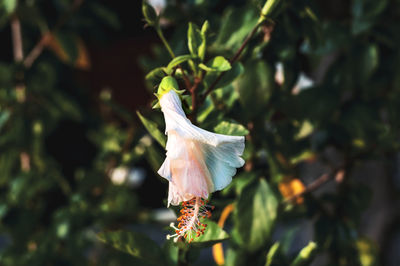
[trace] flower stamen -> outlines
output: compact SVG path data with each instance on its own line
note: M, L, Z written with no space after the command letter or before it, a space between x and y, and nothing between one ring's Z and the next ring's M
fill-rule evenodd
M205 229L208 225L200 222L200 218L211 218L211 212L214 208L214 206L207 205L208 201L203 199L199 197L196 197L190 200L182 202L182 209L180 210L181 216L177 218L178 224L177 228L173 222L169 225L175 230L175 234L171 235L167 235L167 239L174 238L174 242L176 242L181 238L187 239L189 243L193 241L195 237L198 237L204 234Z

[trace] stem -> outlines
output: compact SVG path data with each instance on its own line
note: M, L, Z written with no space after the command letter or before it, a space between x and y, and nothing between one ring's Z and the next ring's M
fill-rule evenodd
M244 49L247 45L249 41L250 41L257 31L261 23L257 23L249 34L243 42L242 44L234 55L229 61L232 66L237 60L240 56ZM208 95L208 94L212 92L215 88L218 83L226 72L221 72L219 75L206 91L203 96L202 99L203 102Z
M196 92L198 87L202 81L203 74L199 77L197 77L195 78L193 86L189 89L190 94L191 92L192 106L192 111L189 118L193 124L197 124L197 116L198 104L198 100Z
M185 84L187 90L190 90L191 84L191 83L189 79L185 73L183 68L179 65L178 64L178 68L181 70L182 74Z
M14 14L11 19L11 29L12 41L13 49L14 61L18 63L23 61L23 50L22 37L20 20L18 18L16 14ZM20 169L24 172L29 172L31 168L31 164L30 155L25 151L21 151L20 156ZM21 81L17 81L15 88L18 102L23 103L25 100L25 84ZM23 76L22 70L19 75Z
M339 182L343 179L344 171L342 168L334 170L332 173L326 173L322 175L310 184L302 191L292 196L284 201L284 203L288 203L292 202L299 197L300 197L317 189L329 181L334 178Z
M66 23L72 14L74 12L81 6L84 0L75 0L72 5L70 9L63 15L60 18L52 30L45 33L31 51L27 56L24 61L23 63L26 68L30 68L34 62L39 56L42 52L47 43L54 33L62 26Z
M175 58L175 55L166 39L165 38L161 29L160 26L157 26L156 29L156 31L158 35L162 41L167 50L172 58Z
M17 16L17 15L14 14L11 19L11 32L12 36L13 50L14 58L15 62L21 62L23 59L23 51L22 38L21 27L20 22Z
M42 52L50 37L51 37L51 33L49 32L47 33L45 33L27 56L24 61L23 63L26 68L30 68L34 62L39 56Z
M178 251L178 261L177 265L180 266L188 266L186 255L187 255L187 251L181 248L179 248Z

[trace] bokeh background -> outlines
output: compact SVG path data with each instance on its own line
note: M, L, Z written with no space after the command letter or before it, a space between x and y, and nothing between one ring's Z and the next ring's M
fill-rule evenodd
M168 183L155 173L164 159L164 149L153 135L165 129L161 111L150 109L155 99L153 94L160 79L159 73L147 74L153 69L167 65L172 59L151 26L143 18L141 1L69 0L0 0L0 265L203 265L207 264L246 265L381 265L400 266L400 168L399 139L400 107L400 2L396 0L361 0L343 1L281 0L247 45L227 76L203 102L195 116L198 125L212 131L246 136L245 164L228 188L213 195L211 201L216 207L212 220L220 223L230 237L191 247L176 246L165 240L168 224L176 219L175 209L166 209ZM244 0L155 0L149 1L159 16L160 27L176 55L188 54L187 39L188 21L201 27L206 19L210 24L205 62L218 55L231 59L258 20L265 0ZM98 234L117 231L144 235L145 239L117 237L109 241ZM299 253L312 240L318 247L303 261L296 261ZM199 95L204 94L215 75L204 71L205 77L198 90ZM156 252L159 262L142 250L147 248ZM191 99L185 97L184 108L190 114ZM182 65L191 80L191 66ZM211 248L213 244L224 239L223 246ZM136 111L143 115L144 126ZM183 90L186 86L178 77Z

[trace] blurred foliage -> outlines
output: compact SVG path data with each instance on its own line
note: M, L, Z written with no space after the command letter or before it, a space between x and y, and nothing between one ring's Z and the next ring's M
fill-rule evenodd
M190 244L165 240L162 246L138 230L128 230L132 224L143 223L160 227L151 217L152 211L140 205L137 191L124 180L112 179L121 173L126 177L131 167L144 162L151 171L157 171L164 157L165 136L160 111L144 107L137 115L145 128L137 127L135 115L113 102L111 91L103 90L98 100L101 109L119 118L110 121L107 116L89 111L88 94L73 79L74 69L88 70L91 66L85 39L106 40L105 28L118 31L121 26L117 15L100 1L58 0L0 0L0 31L15 34L14 28L18 21L22 29L23 59L11 58L18 45L12 44L0 64L0 265L186 265L195 263L201 250L221 241L226 249L217 249L225 265L309 265L318 257L327 265L382 265L381 251L374 242L360 233L361 216L371 198L371 190L352 178L351 173L357 165L370 160L386 160L387 164L399 149L400 101L399 0L355 0L349 1L275 0L222 1L168 1L159 14L146 1L142 11L150 34L159 35L163 44L152 46L152 57L142 56L140 63L145 71L148 90L153 93L155 87L165 75L174 75L185 92L183 105L187 114L202 128L224 134L246 135L245 165L226 189L211 199L216 209L205 235ZM320 194L305 194L293 201L287 200L305 189L300 167L320 161L336 181L334 190ZM64 122L83 127L83 138L64 150L60 145L66 136L55 138L54 134ZM313 232L305 243L296 243L295 236L304 220L312 224ZM59 147L71 163L65 169L54 152ZM43 50L31 64L26 63L35 47L42 42ZM196 84L197 104L195 108L186 83ZM220 212L227 206L234 206L232 214L227 213L219 227ZM253 28L254 32L238 58L232 60ZM298 83L306 76L315 80L306 86ZM334 160L328 152L333 150L336 156ZM114 251L101 241L114 246Z

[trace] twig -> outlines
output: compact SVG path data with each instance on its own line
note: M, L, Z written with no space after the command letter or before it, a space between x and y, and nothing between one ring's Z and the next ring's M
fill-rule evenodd
M247 45L249 41L250 41L257 31L261 23L257 23L255 26L243 42L239 49L237 51L234 55L229 61L232 66L237 60L240 56L244 49ZM222 78L226 72L221 72L217 78L215 80L209 87L204 94L201 99L203 102L208 95L208 94L212 92L215 88L218 83Z
M159 37L170 55L173 60L175 57L175 55L171 48L162 31L159 25L155 27L155 29ZM185 85L187 90L190 91L190 89L192 86L190 80L185 73L184 70L180 64L176 67L181 70L183 79L184 79Z
M159 25L156 27L156 31L162 41L168 52L172 58L175 58L175 55L166 39L165 38L161 29Z
M11 20L11 26L12 44L14 59L14 61L18 63L23 61L23 50L22 37L21 26L20 21L16 14L13 14ZM31 168L31 163L30 156L26 151L21 151L20 156L20 167L23 172L29 172ZM22 81L17 81L15 88L18 102L24 102L25 98L24 94L25 86ZM23 73L20 74L23 75Z
M13 49L14 61L17 62L21 62L23 59L23 51L22 38L21 27L20 22L16 14L14 14L11 19L11 31L12 37Z
M288 203L292 202L297 199L297 198L316 190L317 189L329 181L334 178L338 181L336 182L340 182L343 180L344 172L343 168L340 168L335 170L331 173L326 173L322 175L315 180L310 184L302 191L288 198L284 201L284 203Z
M52 30L45 33L43 35L36 45L34 47L30 52L25 59L23 63L26 68L30 68L34 62L39 56L40 55L50 39L55 32L66 23L72 14L73 13L81 6L84 0L75 0L74 2L68 11L63 15L60 18Z
M197 119L196 118L198 106L197 96L196 92L198 87L202 81L203 74L199 76L201 77L197 77L195 78L193 86L189 89L190 95L191 93L192 105L192 111L189 118L195 125L197 121Z
M51 33L49 32L47 33L45 33L39 41L34 47L29 54L28 54L23 63L26 68L30 68L34 62L39 56L42 52L44 48L48 42L51 37Z
M190 91L191 86L192 86L190 81L186 74L185 73L183 68L179 65L178 64L178 68L181 70L182 74L185 84L187 90Z

